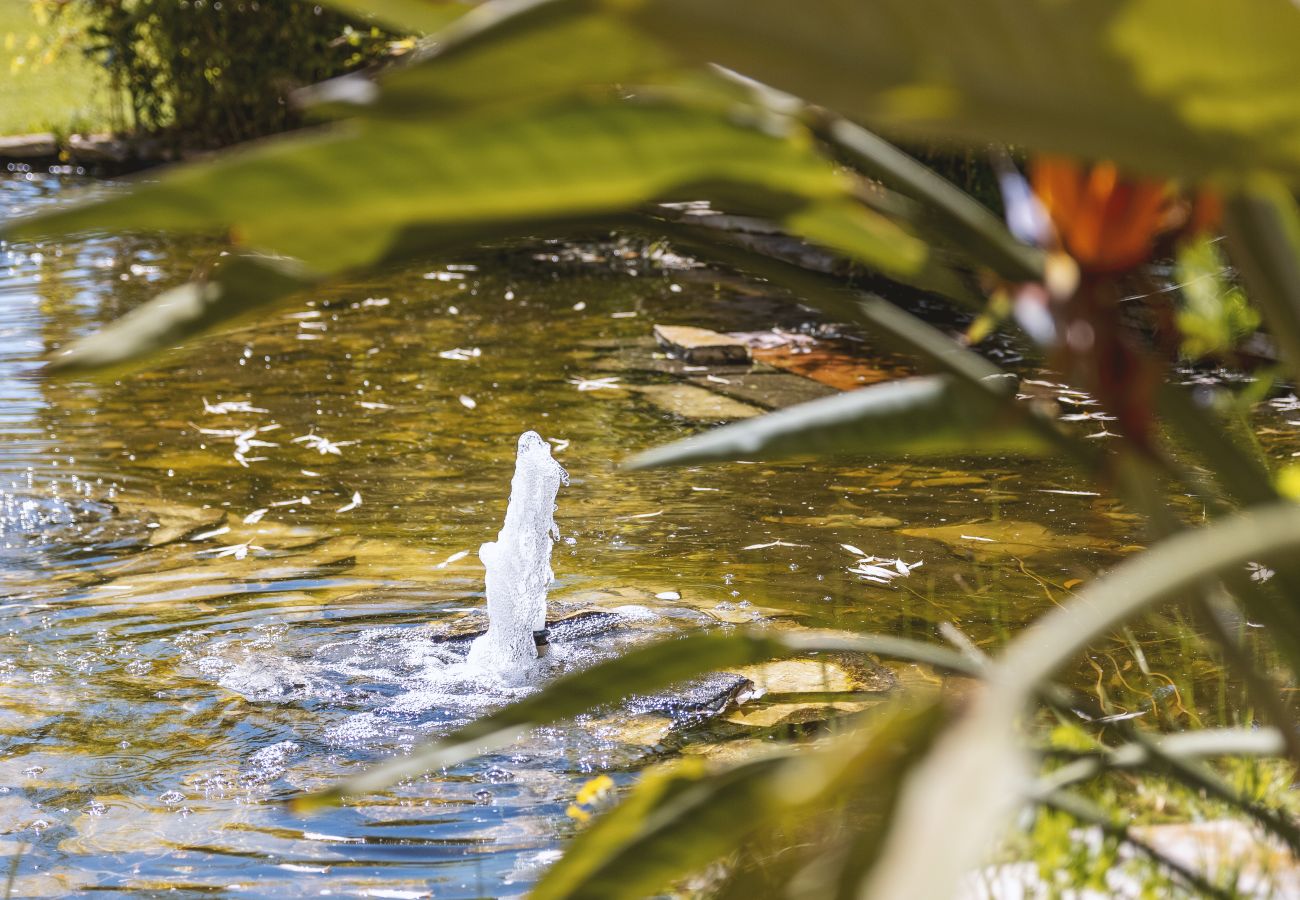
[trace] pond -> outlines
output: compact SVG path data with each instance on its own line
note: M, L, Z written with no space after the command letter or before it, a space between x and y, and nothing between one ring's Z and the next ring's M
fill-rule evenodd
M624 785L656 758L797 732L807 721L778 715L646 720L646 708L612 711L534 733L509 749L307 818L289 813L280 801L411 747L528 689L461 684L438 675L439 634L481 624L483 570L474 551L501 528L518 434L538 430L572 478L560 494L551 604L559 611L620 606L643 610L644 628L576 639L554 664L569 668L658 634L754 621L850 627L939 641L938 624L949 621L989 650L1143 541L1138 521L1061 463L1013 458L730 465L641 473L620 472L620 459L707 427L711 412L681 406L678 378L653 361L653 324L690 324L736 332L815 326L815 315L757 286L652 246L537 244L442 260L331 288L113 382L54 382L35 377L38 359L187 276L215 250L209 241L106 236L0 249L0 840L14 863L14 896L60 896L100 890L301 896L474 897L520 894L578 825L566 812L580 786L602 772ZM1237 721L1241 692L1203 655L1192 632L1171 617L1118 637L1082 663L1076 678L1119 712L1135 711L1172 723ZM68 185L37 174L0 180L0 208L6 216L60 201ZM1262 404L1257 423L1275 456L1293 451L1292 409ZM872 578L859 556L903 561L906 576ZM904 367L866 342L855 342L861 359L893 372ZM1053 375L1028 369L1021 373L1071 406L1085 399L1053 388ZM931 672L897 664L892 679L936 680ZM1079 425L1105 436L1104 420Z

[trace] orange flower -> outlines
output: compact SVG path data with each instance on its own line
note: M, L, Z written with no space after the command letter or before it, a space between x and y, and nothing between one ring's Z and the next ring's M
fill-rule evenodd
M1113 164L1104 162L1085 169L1073 161L1058 157L1041 157L1034 160L1031 169L1031 182L1034 192L1047 210L1063 247L1086 273L1102 275L1115 274L1134 268L1149 259L1156 239L1168 226L1170 209L1176 198L1170 182L1123 178Z

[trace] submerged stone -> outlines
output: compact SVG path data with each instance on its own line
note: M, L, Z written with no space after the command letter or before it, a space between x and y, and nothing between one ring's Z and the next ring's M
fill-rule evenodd
M676 356L691 363L701 365L724 363L749 362L750 351L746 343L730 336L699 327L662 325L655 324L654 335L659 344Z
M938 541L977 557L1020 557L1076 550L1114 551L1118 546L1113 542L1102 538L1081 534L1060 534L1038 523L1023 521L1001 520L963 524L901 529L900 534Z

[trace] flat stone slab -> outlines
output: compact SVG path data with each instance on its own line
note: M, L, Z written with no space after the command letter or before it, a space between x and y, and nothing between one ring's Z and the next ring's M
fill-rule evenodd
M688 362L699 365L708 365L724 363L742 363L750 361L750 351L746 343L728 335L697 327L655 324L653 331L657 342L671 353Z
M763 409L691 384L668 384L664 385L645 385L632 388L662 410L689 420L707 422L727 421L752 417L764 413Z
M0 136L0 158L18 159L55 156L59 148L53 134L45 133L8 136Z
M721 374L710 373L700 376L690 375L689 382L709 391L727 396L733 399L767 409L779 409L838 393L835 389L812 380L783 372L767 371Z

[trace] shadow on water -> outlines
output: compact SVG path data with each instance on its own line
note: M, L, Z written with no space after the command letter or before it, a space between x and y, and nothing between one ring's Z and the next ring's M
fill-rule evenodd
M212 244L126 237L0 249L0 846L17 855L15 896L51 896L91 890L226 892L465 897L520 893L572 827L564 811L584 780L608 770L623 782L658 754L773 733L785 712L701 720L736 684L711 682L675 706L646 700L533 734L510 749L305 820L274 803L398 751L530 689L466 678L453 635L482 628L482 569L473 551L501 525L517 435L536 428L573 477L559 501L553 613L622 610L621 627L559 640L547 666L562 671L673 630L757 621L843 625L931 639L947 620L990 648L1138 543L1138 522L1060 465L1014 459L731 466L630 476L615 471L620 457L702 428L640 388L671 379L631 367L620 348L643 347L655 321L744 330L799 326L808 314L712 271L613 247L588 252L549 246L437 262L319 293L256 325L200 343L163 365L110 383L46 383L32 377L38 358L187 275ZM1103 648L1082 666L1078 679L1116 705L1175 721L1232 722L1239 690L1198 654L1194 633L1167 620ZM39 176L0 181L4 213L59 201L61 185ZM875 578L844 545L906 564L906 576ZM1288 410L1264 408L1278 454L1291 450ZM904 666L891 680L931 678Z

